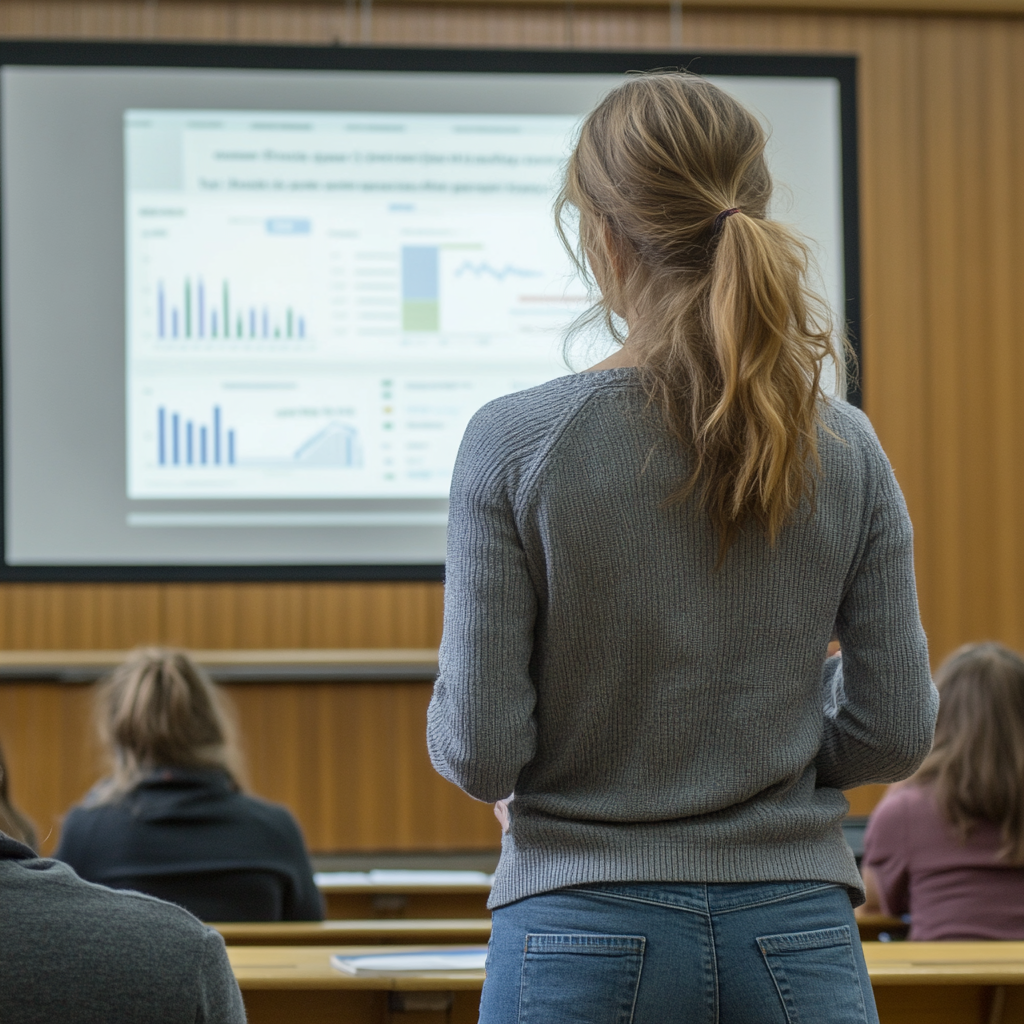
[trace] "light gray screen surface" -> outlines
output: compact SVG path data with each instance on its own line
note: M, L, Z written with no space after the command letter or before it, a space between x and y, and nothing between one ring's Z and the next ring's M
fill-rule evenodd
M560 359L560 332L586 299L558 250L549 217L551 191L575 121L618 81L617 76L337 73L6 67L2 73L5 500L6 556L10 565L158 565L431 564L443 561L447 481L461 429L473 410L489 398L569 372ZM824 287L836 307L843 302L838 85L833 79L716 79L760 113L773 132L769 158L783 189L775 212L814 238Z

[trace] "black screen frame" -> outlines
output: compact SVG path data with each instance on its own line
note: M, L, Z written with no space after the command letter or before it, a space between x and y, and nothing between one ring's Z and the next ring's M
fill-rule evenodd
M0 66L133 67L304 71L358 71L555 74L624 74L631 71L681 67L702 75L741 76L833 77L840 85L840 113L846 327L854 358L847 400L861 406L861 288L857 111L857 57L846 55L719 53L692 51L589 51L389 48L336 46L291 46L201 43L4 41L0 43ZM6 443L0 414L0 582L236 582L443 581L444 564L398 565L325 564L319 565L224 565L190 564L45 566L8 564L6 554L5 492L6 488ZM0 404L5 387L0 361ZM0 350L7 344L0 327Z

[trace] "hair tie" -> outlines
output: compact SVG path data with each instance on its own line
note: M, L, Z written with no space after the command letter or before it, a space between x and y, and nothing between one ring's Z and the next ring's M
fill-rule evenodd
M738 208L731 208L722 211L716 216L714 224L714 232L717 234L722 228L726 219L732 215L742 211Z

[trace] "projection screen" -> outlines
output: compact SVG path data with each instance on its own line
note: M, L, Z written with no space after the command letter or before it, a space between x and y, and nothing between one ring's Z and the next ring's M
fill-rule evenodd
M855 338L858 301L853 59L672 54L581 54L7 43L0 45L4 522L2 579L441 578L448 489L460 436L473 412L492 398L577 370L602 355L600 340L576 351L562 349L566 328L591 302L553 230L552 200L579 119L629 71L681 65L709 77L755 110L771 132L769 156L778 185L773 212L811 238L824 292Z

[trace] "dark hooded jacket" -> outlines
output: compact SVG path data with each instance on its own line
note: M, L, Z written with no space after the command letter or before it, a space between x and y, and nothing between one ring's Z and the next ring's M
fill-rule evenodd
M229 775L221 770L170 767L154 769L131 791L111 804L88 799L68 813L55 857L70 865L82 879L119 889L134 889L178 904L206 921L322 920L323 902L314 882L309 858L297 823L287 809L241 793Z

